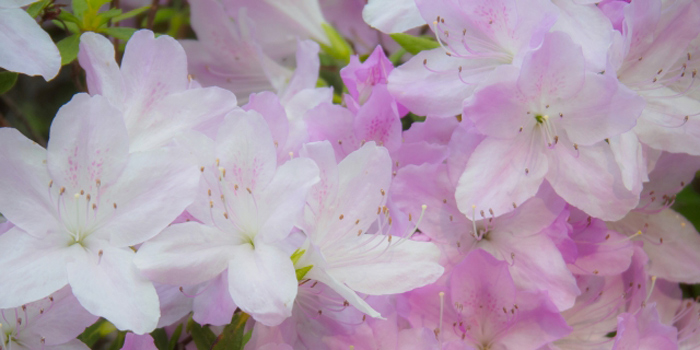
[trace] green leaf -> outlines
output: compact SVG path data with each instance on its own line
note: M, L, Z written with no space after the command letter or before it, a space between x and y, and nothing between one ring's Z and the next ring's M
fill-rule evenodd
M87 0L87 3L90 8L91 9L98 10L104 5L110 3L111 0Z
M42 1L36 2L30 5L26 10L27 13L33 18L37 17L50 3L52 1L48 0L46 0Z
M134 34L137 29L133 28L123 27L109 27L100 31L103 33L123 41L128 41L133 34Z
M135 17L149 10L151 6L144 6L119 15L112 18L112 22L115 23L119 22L123 20Z
M18 77L17 73L6 71L2 71L4 72L0 72L0 94L2 94L8 91L14 86L16 82Z
M175 350L181 334L183 329L183 325L182 323L178 325L178 326L173 333L173 334L168 344L168 350Z
M58 48L61 55L61 64L64 65L70 64L72 62L76 59L79 51L80 35L74 34L70 36L63 39L56 44Z
M400 63L401 59L407 52L407 50L402 47L398 50L397 50L393 53L388 58L392 63L394 66L398 66Z
M101 13L96 16L95 19L96 26L99 27L109 22L109 20L113 18L122 14L122 10L120 9L111 9L109 10Z
M76 27L72 27L68 26L68 29L74 28L78 29L80 24L81 24L81 20L79 18L72 14L66 11L60 11L62 12L58 15L58 19L64 22L72 23ZM54 19L54 23L62 23L59 21L55 21Z
M235 313L230 324L226 325L223 331L216 339L211 350L242 350L244 345L244 340L245 336L244 332L246 323L250 316L245 313Z
M700 231L700 193L694 188L693 184L690 184L677 194L673 205L673 209L682 215L695 226L696 229Z
M89 6L87 0L72 0L71 5L72 3L72 7L73 13L78 19L82 19L87 11L89 10Z
M188 322L186 330L191 335L194 342L198 350L210 350L216 339L216 335L210 330L208 326L202 327L191 318Z
M113 341L108 350L118 350L122 348L125 340L126 332L122 331L119 331L115 340Z
M324 44L320 44L321 48L327 53L334 58L340 60L344 63L348 63L353 52L352 48L346 40L330 25L326 23L322 23L322 27L326 35L330 42L330 46Z
M89 347L92 348L100 339L108 334L113 332L116 328L110 323L104 319L101 318L95 323L87 328L78 338Z
M252 329L245 333L245 334L243 338L243 346L245 346L250 340L251 339L253 330Z
M169 350L169 344L167 335L164 329L163 328L160 328L156 329L152 332L150 334L154 340L154 344L158 350Z
M302 268L296 269L296 276L298 281L301 281L304 277L313 267L313 265L309 265Z
M423 37L418 37L406 34L400 33L396 33L390 35L398 44L408 52L414 55L422 51L436 48L440 46L435 40L429 38Z

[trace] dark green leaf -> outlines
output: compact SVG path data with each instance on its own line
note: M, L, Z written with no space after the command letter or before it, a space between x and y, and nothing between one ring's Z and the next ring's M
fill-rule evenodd
M76 26L75 28L81 24L81 20L80 19L69 12L65 11L63 11L58 15L58 19L65 22L69 22L75 24ZM69 30L72 27L68 27ZM56 21L53 22L56 23ZM60 23L60 21L57 22Z
M176 349L176 347L183 329L183 325L181 322L175 330L168 344L168 350L172 350Z
M222 332L216 339L211 350L242 350L244 345L245 332L245 327L246 323L249 318L249 315L245 313L235 313L231 323L226 326Z
M158 350L168 350L169 348L168 336L163 328L159 328L150 333L150 334L154 340L154 344Z
M210 330L208 326L203 327L190 318L187 325L187 332L191 335L194 342L198 350L210 350L216 339L216 335Z
M78 336L78 339L85 343L88 347L92 348L95 344L102 336L101 329L100 329L103 324L107 322L105 319L99 319L97 322L85 329L85 330L82 334Z
M14 86L16 82L18 77L17 73L6 71L2 71L4 72L0 72L0 94L2 94L8 91Z
M151 6L144 6L119 15L112 18L112 23L116 23L123 20L135 17L146 11L150 9Z
M682 215L695 226L696 229L700 231L700 193L693 187L694 183L685 187L681 192L677 194L673 207L673 209Z
M56 44L58 48L61 55L61 64L66 65L74 61L77 57L79 51L80 35L74 34L70 36L63 39Z
M396 33L390 35L398 44L408 52L415 55L424 50L428 50L436 48L440 46L435 40L428 38L422 37L418 37L406 34L400 33Z
M51 1L49 0L46 0L42 1L36 2L30 5L26 10L27 13L33 18L37 17L41 12Z
M137 29L133 28L123 27L109 27L111 28L106 28L101 32L103 33L123 41L128 41L133 34L134 34Z
M122 331L118 331L116 339L112 343L109 348L108 350L118 350L122 348L125 340L126 332Z

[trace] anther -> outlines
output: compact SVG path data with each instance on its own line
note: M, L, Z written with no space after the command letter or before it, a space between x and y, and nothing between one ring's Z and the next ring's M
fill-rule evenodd
M663 69L659 69L657 72L657 75L661 74L663 71Z
M204 172L205 168L203 165L201 168L200 166L200 172Z
M96 179L96 185L98 188L101 187L101 181L100 179Z
M529 169L527 168L525 168L525 174L529 174Z
M117 208L117 204L115 203L113 203L113 206L116 211Z
M382 195L383 196L386 194L384 189L380 189L380 192Z
M342 213L339 217L339 220L343 220L344 216Z
M362 229L358 230L358 234L356 235L360 236L362 234L362 230L360 230Z
M523 131L523 127L522 126L519 128L519 132L522 132Z
M246 190L247 190L249 194L253 194L252 193L251 189L247 187Z
M229 216L227 212L224 212L223 215L226 219L229 219Z
M388 235L388 242L391 243L392 239L392 235Z
M575 150L578 150L578 146L575 142L573 145L573 146Z
M517 204L514 202L513 201L512 205L514 209L517 208Z
M51 188L53 184L53 180L50 180L49 184L49 188Z
M453 217L451 214L449 217L450 222L451 221L453 221Z
M65 187L61 187L59 191L59 195L60 195L64 194L66 190Z
M410 213L409 212L408 217L409 221L412 221L412 214Z
M554 138L554 144L556 145L558 143L559 137L555 135Z
M446 204L447 203L447 199L443 199L443 203Z
M210 208L213 208L214 204L213 206L213 201L210 200L209 205L210 203Z

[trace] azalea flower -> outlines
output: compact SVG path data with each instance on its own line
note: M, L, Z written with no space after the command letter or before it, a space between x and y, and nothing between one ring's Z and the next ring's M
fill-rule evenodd
M134 251L131 247L155 236L182 212L193 200L199 175L192 162L172 148L129 154L129 139L121 112L110 105L105 97L78 94L58 112L52 126L47 151L29 140L14 129L0 128L0 162L4 164L0 171L0 210L16 226L0 236L0 267L4 272L0 287L0 308L16 307L45 297L69 284L80 304L93 314L104 317L121 329L128 329L139 334L153 331L159 319L158 298L152 283L138 272L133 264Z
M194 203L186 210L200 222L189 222L172 225L156 238L144 244L138 251L136 263L142 273L157 282L174 285L192 285L212 280L225 273L228 279L228 290L234 303L261 323L272 326L279 324L290 315L297 289L297 279L290 255L282 249L282 242L290 233L302 210L305 197L310 187L318 181L318 169L312 160L296 158L278 166L276 151L270 131L264 119L255 111L236 111L229 114L221 126L215 141L202 139L197 143L201 149L199 160L203 177Z

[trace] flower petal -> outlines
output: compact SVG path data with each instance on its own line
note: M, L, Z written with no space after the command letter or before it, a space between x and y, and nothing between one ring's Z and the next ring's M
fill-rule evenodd
M50 201L49 193L51 180L46 167L46 151L42 147L23 136L18 130L10 128L1 128L0 133L0 193L0 211L12 224L20 227L28 233L36 237L43 237L50 230L60 226L57 214L58 204Z
M133 262L134 252L129 248L116 248L103 244L95 246L100 248L101 255L87 256L68 264L68 279L74 294L85 308L93 314L104 317L121 330L130 330L137 334L142 334L150 332L156 328L160 314L158 295L152 283L140 274Z
M193 222L171 225L156 237L143 244L139 249L134 260L135 264L144 275L150 279L157 282L174 285L193 285L211 280L216 277L227 268L228 263L232 256L230 243L232 239L217 228L207 226Z
M228 268L229 290L234 302L245 312L249 314L258 321L268 326L274 326L278 325L287 318L291 316L293 304L298 289L296 276L293 264L289 256L279 248L259 242L255 242L255 247L249 244L237 246L233 249L234 254Z
M34 238L16 227L0 236L0 268L3 272L3 277L0 281L0 308L16 307L48 296L67 284L66 263L76 256L80 256L82 249L77 245L66 248L67 237L57 232L52 232L42 239Z
M0 48L0 67L16 72L32 75L41 75L48 81L54 78L58 73L61 67L61 56L56 46L49 35L22 9L4 9L0 6Z

